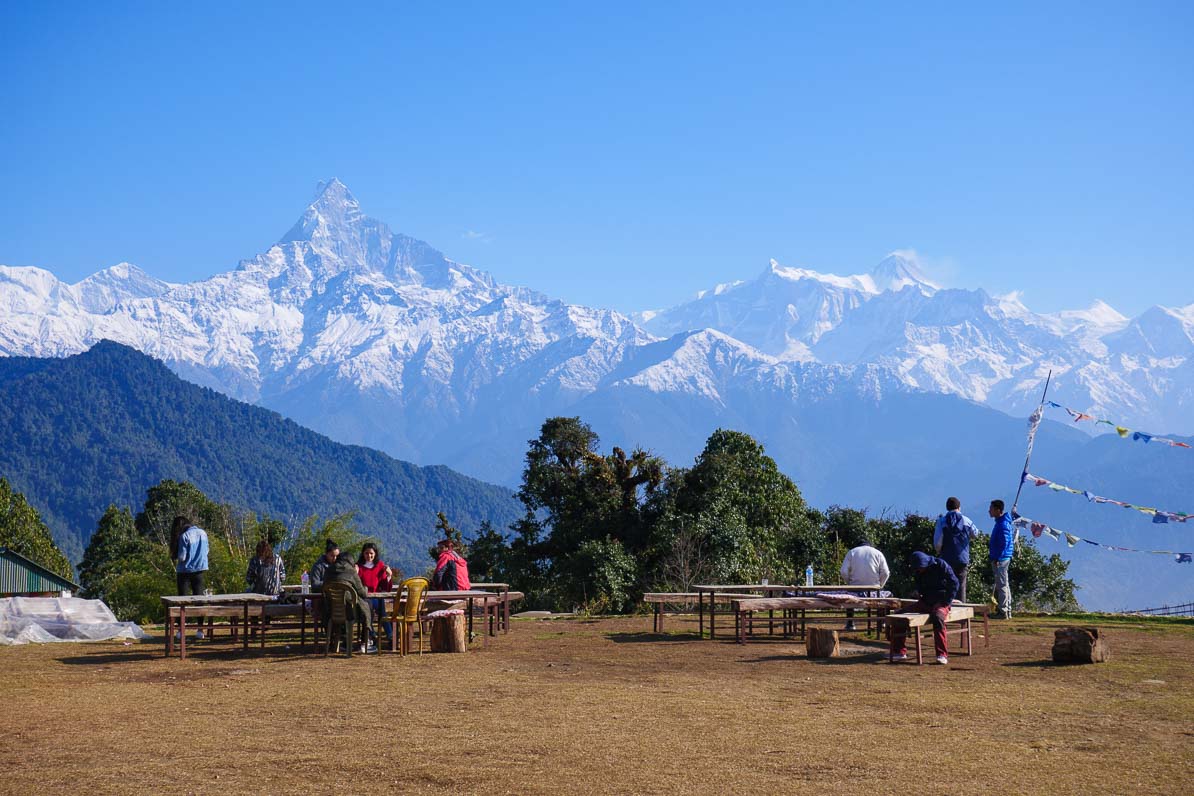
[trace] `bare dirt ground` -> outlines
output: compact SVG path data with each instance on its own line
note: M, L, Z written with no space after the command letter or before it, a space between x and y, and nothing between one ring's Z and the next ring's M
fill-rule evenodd
M149 642L47 645L0 649L5 728L0 736L0 793L363 793L370 792L519 794L924 793L1188 793L1194 746L1194 623L1154 622L1103 623L1114 658L1107 664L1064 668L1048 662L1053 628L1075 621L1022 619L996 625L989 649L977 637L975 657L954 656L949 667L886 664L879 642L856 644L847 658L809 661L801 643L774 640L740 644L695 639L695 620L670 619L668 634L652 635L648 616L594 620L519 621L510 633L462 655L332 657L301 654L278 643L244 653L225 642L200 644L186 662L164 658L160 632Z

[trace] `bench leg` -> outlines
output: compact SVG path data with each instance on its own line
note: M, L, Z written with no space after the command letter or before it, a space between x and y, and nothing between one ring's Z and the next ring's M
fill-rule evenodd
M966 656L971 656L973 654L972 649L972 637L971 620L967 618L964 622L965 652Z
M921 633L922 629L921 627L915 628L916 648L916 657L917 665L923 665L923 657Z

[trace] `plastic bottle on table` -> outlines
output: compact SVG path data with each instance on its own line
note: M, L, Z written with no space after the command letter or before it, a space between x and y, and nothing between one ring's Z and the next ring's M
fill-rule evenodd
M310 587L310 580L308 572L304 570L301 576L301 594L308 594Z
M812 564L806 565L805 574L805 586L809 587L813 586L814 572Z

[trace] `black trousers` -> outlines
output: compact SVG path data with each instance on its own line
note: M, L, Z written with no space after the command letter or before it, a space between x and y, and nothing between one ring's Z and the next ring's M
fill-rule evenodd
M182 571L177 573L177 591L179 595L199 595L203 593L204 589L204 571L183 573Z
M177 589L178 595L199 595L204 593L204 571L186 573L180 572L176 573ZM203 620L201 618L197 622L201 629Z

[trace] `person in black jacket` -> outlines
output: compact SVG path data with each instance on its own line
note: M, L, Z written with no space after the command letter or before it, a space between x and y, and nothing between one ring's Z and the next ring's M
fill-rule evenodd
M914 571L918 602L904 610L919 613L928 613L934 630L934 642L937 662L944 665L948 663L945 623L950 606L958 591L959 583L953 567L943 559L934 557L922 552L915 552L909 557L908 564ZM890 650L890 662L904 661L908 658L905 643L906 635L893 629Z

